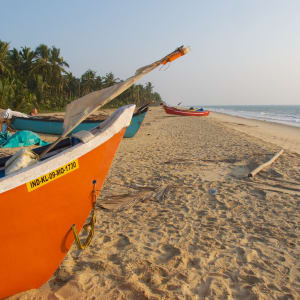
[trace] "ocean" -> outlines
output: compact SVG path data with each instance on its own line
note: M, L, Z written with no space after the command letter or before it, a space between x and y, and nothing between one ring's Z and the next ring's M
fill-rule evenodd
M252 105L238 106L234 105L230 106L226 106L204 106L203 105L204 109L208 109L212 111L251 119L263 120L263 121L279 123L297 127L300 127L300 105Z

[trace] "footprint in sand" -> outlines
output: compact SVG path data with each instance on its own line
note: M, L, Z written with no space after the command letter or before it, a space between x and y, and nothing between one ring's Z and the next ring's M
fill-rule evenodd
M194 258L196 257L189 259L188 264L188 268L191 268L200 269L200 259L198 258Z
M245 252L245 250L244 249L240 247L236 247L236 251L238 258L238 260L242 262L242 263L246 263L247 259L246 261Z
M117 265L121 265L122 261L120 257L116 254L113 254L108 256L108 260Z
M163 263L163 264L167 263L174 257L180 255L180 253L181 253L179 249L174 247L170 245L164 245L162 248L162 250L165 252L157 258L156 262L159 263Z
M130 245L130 242L127 236L123 235L119 235L120 238L119 239L116 243L115 246L117 248L120 250L124 248L129 245Z

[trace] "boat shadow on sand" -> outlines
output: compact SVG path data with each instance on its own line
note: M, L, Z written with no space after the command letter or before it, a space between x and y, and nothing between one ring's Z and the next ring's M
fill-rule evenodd
M156 117L156 119L161 119L176 118L181 118L186 116L181 116L177 115L179 116L175 115L168 115L164 116Z

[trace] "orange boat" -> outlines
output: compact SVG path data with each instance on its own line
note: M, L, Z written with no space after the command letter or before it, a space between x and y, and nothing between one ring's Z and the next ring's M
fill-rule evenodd
M50 278L61 262L74 241L72 226L80 231L89 215L95 203L97 193L101 188L119 144L124 134L126 128L130 123L135 106L131 105L118 110L106 121L101 126L94 129L90 132L90 141L71 144L71 137L64 141L62 147L55 148L52 152L48 153L48 157L34 165L15 172L0 179L0 203L1 209L0 213L1 239L0 255L1 259L0 270L0 299L25 290L39 287ZM94 218L92 216L90 239L92 235ZM65 145L69 139L69 146ZM2 158L2 168L4 163Z

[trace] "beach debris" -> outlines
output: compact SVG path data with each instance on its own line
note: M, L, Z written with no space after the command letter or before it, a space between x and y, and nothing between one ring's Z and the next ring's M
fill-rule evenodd
M148 200L152 199L157 202L162 202L165 198L167 194L171 187L171 185L164 185L160 187L150 187L134 186L130 186L130 187L139 191L132 193L127 193L116 195L107 196L100 202L99 207L102 209L110 211L119 211L126 208L132 207L135 203L140 202L144 202Z
M270 165L282 154L284 150L283 149L281 150L268 161L265 163L259 166L248 174L248 177L253 177L259 172L263 169Z
M149 191L145 190L144 191L140 191L136 193L129 193L117 195L113 195L105 198L100 202L99 207L106 210L117 211L123 209L128 208L134 205L136 202L141 201L145 199L149 193Z
M166 198L167 194L171 187L171 185L164 185L161 187L160 188L155 196L155 201L160 202L161 202Z
M217 190L215 189L209 189L209 194L215 196L217 194Z

